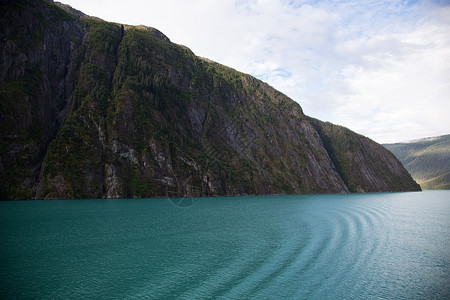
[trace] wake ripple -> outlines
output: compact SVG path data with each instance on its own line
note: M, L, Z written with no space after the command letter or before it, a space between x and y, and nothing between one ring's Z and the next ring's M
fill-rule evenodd
M285 295L287 291L279 287L295 287L291 293L292 297L300 296L315 297L330 295L330 292L338 290L358 290L362 287L346 280L358 276L363 276L371 266L373 256L385 242L386 236L378 233L377 228L382 228L384 222L389 214L388 210L378 207L350 205L329 208L325 208L315 213L300 216L305 218L302 230L285 232L286 239L278 241L280 245L273 253L269 253L263 264L253 265L256 269L248 275L240 277L238 281L229 291L222 295L226 298L258 298L269 294L275 297ZM366 284L370 281L362 279L360 285ZM345 289L339 289L343 285L349 286ZM274 294L276 290L280 290L280 295Z

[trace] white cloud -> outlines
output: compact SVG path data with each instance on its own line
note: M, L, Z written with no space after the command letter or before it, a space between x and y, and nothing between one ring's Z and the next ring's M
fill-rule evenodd
M423 20L408 32L383 31L366 40L364 44L365 50L358 53L361 61L358 65L350 64L344 67L342 79L349 89L351 94L343 95L334 95L343 98L340 107L334 111L333 120L383 142L390 142L446 133L450 132L450 122L448 116L450 109L449 93L450 73L450 59L449 24L438 24L433 20Z
M230 0L213 1L207 0L123 1L65 0L69 4L89 14L98 16L107 20L135 25L142 24L155 27L167 35L172 41L188 46L198 55L212 59L262 79L300 103L308 115L343 125L381 142L390 142L450 133L450 122L447 113L450 109L450 7L429 0L417 1L348 0L344 1Z

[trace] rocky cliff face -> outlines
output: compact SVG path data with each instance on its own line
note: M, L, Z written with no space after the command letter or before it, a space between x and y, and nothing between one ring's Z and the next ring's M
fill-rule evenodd
M90 18L67 7L42 1L17 1L12 4L2 4L0 59L1 67L0 82L1 162L1 199L76 198L233 195L295 193L330 193L372 191L403 191L420 189L395 157L379 145L346 129L306 117L298 104L259 80L216 63L197 57L187 48L171 43L167 37L153 28L125 26Z
M83 41L85 30L80 22L57 7L40 1L7 1L0 4L1 15L0 24L0 115L1 132L0 184L2 198L30 198L34 196L42 162L49 144L56 136L65 120L72 101L74 89L78 81L81 61L75 59Z

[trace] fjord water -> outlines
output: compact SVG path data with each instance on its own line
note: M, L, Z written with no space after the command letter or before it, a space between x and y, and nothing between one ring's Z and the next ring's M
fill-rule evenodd
M428 191L412 193L281 196L190 199L138 199L0 202L0 294L2 298L125 298L238 299L367 298L409 299L414 298L450 298L450 191Z

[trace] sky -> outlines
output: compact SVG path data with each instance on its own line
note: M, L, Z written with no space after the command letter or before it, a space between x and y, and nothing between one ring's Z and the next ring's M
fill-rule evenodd
M342 1L320 0L130 0L61 0L88 15L96 16L108 21L132 25L144 25L153 27L163 32L173 42L187 46L197 55L210 59L261 79L299 103L306 115L347 127L380 143L391 143L441 135L450 133L450 0L390 0L346 0Z

